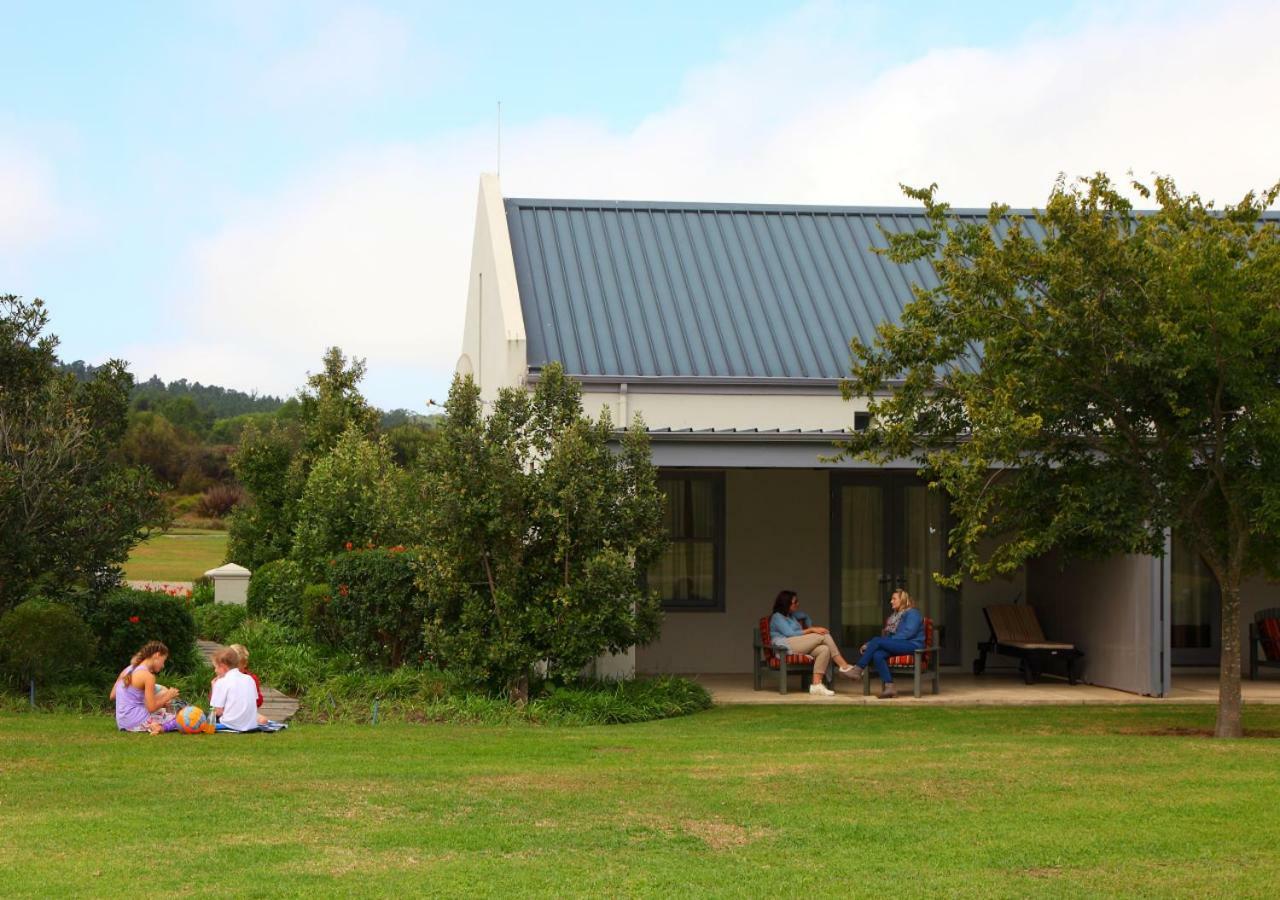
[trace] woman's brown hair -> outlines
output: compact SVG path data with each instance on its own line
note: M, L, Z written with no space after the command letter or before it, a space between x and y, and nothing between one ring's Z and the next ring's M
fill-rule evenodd
M785 616L789 616L791 604L794 599L797 595L794 591L783 589L776 596L773 608L773 613L780 613Z

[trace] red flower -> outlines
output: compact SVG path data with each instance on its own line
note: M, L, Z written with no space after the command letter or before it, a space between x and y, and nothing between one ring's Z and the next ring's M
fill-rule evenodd
M340 595L344 597L348 596L349 592L348 585L343 584L339 586L339 591Z
M345 549L350 552L353 548L353 544L350 540L345 543Z
M129 622L137 624L140 620L140 616L134 615L129 617Z

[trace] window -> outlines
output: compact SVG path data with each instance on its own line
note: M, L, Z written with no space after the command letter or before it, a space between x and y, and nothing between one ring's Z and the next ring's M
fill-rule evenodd
M658 484L666 499L665 522L669 544L648 572L647 585L659 593L664 609L724 611L724 478L720 473L699 474L659 475Z

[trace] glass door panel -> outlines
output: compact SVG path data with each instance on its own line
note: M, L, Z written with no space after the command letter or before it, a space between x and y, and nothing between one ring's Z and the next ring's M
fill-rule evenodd
M832 620L842 648L850 654L869 638L879 634L890 611L889 598L893 587L906 587L924 615L940 626L949 621L958 621L958 594L938 586L933 573L947 571L947 530L945 498L914 476L901 474L837 475L833 477L833 543ZM949 665L958 662L959 634L946 634L941 660Z
M1171 662L1176 665L1213 665L1219 661L1220 645L1220 621L1219 592L1216 580L1204 561L1175 537L1171 549L1171 571L1170 624Z
M865 484L845 484L840 489L840 520L842 533L839 578L839 644L845 648L856 648L880 631L884 617L883 608L886 601L885 566L885 489L881 486Z
M924 616L940 622L944 614L944 590L933 577L933 573L945 571L946 561L946 537L943 505L941 495L927 489L927 485L916 483L903 486L902 514L899 519L898 538L902 551L897 573Z

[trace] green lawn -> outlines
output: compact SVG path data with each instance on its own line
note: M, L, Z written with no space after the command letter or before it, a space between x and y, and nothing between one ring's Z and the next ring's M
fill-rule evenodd
M1280 867L1280 741L1271 736L1227 743L1175 732L1212 726L1212 708L908 708L740 707L641 725L573 729L436 726L302 726L271 736L119 736L105 718L0 714L0 895L239 895L720 896L1275 896ZM1248 708L1246 728L1280 735L1280 708Z
M222 564L226 553L227 533L223 531L186 530L176 529L169 532L155 535L135 548L125 566L125 578L132 580L163 581L193 581L206 571Z

